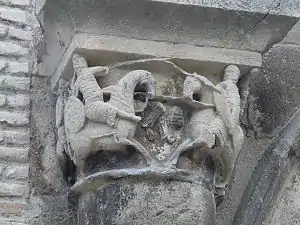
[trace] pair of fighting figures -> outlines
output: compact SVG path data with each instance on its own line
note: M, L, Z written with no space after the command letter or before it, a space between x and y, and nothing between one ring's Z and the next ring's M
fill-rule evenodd
M75 74L73 83L71 87L71 95L61 103L65 107L59 107L63 112L59 113L60 117L57 125L59 133L59 138L57 150L60 157L65 153L69 156L78 168L80 173L79 177L85 177L85 160L92 153L100 150L108 150L121 149L128 145L134 146L139 150L151 161L149 153L134 139L136 125L142 119L134 114L143 111L147 106L148 100L154 97L155 93L156 83L150 72L143 70L135 70L122 77L116 84L105 89L100 88L95 76L106 76L109 72L107 68L99 66L89 67L84 57L74 53L73 60L73 66ZM185 73L186 77L183 89L184 98L188 101L192 101L195 94L201 96L201 102L211 103L215 106L193 111L186 131L188 139L186 147L206 148L214 160L219 161L222 166L215 171L219 176L215 180L215 185L221 187L227 184L229 176L233 169L233 164L243 141L243 132L239 125L240 109L240 98L237 83L241 73L237 66L230 65L225 69L223 81L215 86L206 78L196 74ZM144 100L138 103L134 98L135 90L142 90L146 93ZM104 101L104 91L108 91L110 96L108 101ZM174 163L179 159L175 155ZM79 100L79 92L83 97Z

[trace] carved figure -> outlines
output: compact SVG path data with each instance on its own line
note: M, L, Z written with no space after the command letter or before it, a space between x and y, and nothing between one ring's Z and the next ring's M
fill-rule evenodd
M217 137L219 136L220 143L213 152L213 157L221 163L220 168L216 167L215 180L215 185L222 188L227 184L234 167L234 163L239 152L242 146L244 138L243 129L239 126L240 110L241 104L239 92L237 85L238 80L240 76L240 71L238 67L234 65L230 65L225 68L223 82L222 82L216 86L220 88L221 93L214 93L214 100L216 107L217 112L217 116L213 122L212 126Z
M72 94L68 99L66 103L64 112L65 116L64 121L66 132L66 136L71 150L68 154L75 164L79 169L81 174L84 173L85 165L85 159L92 153L101 150L110 150L121 149L133 138L137 124L141 118L135 115L134 92L137 86L146 92L146 99L154 97L155 93L155 82L150 72L143 70L137 70L130 72L120 79L111 91L110 101L104 102L103 97L103 92L96 80L95 73L102 73L105 75L105 67L94 67L88 68L87 62L82 56L75 54L73 58L73 66L77 76L73 89ZM78 97L80 92L83 98L82 102Z
M200 110L193 110L188 127L187 134L189 138L193 141L193 145L199 147L203 147L212 148L215 144L215 138L212 132L211 125L212 121L215 116L215 108L207 108ZM203 85L205 84L199 80L203 77L195 74L192 76L187 76L184 82L183 90L183 94L185 98L191 101L193 100L200 101L207 103L213 103L213 96L210 90L218 90L217 88L211 89L211 86L215 86L209 81L205 81L210 85Z
M238 67L231 65L225 69L223 82L217 85L214 92L213 93L198 81L196 77L187 76L184 85L184 96L188 99L192 99L207 102L213 102L215 106L216 110L211 108L200 110L195 110L192 114L187 132L194 148L204 148L209 152L214 160L216 165L220 165L215 167L215 185L218 187L224 187L228 182L228 180L232 172L235 159L242 145L244 136L241 127L239 126L240 104L240 98L237 83L240 75L240 71Z

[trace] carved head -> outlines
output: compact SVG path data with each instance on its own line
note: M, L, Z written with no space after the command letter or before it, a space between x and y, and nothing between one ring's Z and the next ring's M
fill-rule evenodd
M74 71L79 72L77 71L83 68L87 68L88 66L86 59L82 56L77 53L74 53L72 59L73 67Z
M230 65L226 67L224 73L224 78L223 80L225 81L230 80L234 82L235 83L237 83L240 76L240 70L237 66L233 65Z
M195 77L191 76L186 76L186 78L184 82L183 89L183 94L185 98L192 100L192 99L196 100L198 100L197 98L195 99L195 96L199 96L199 100L200 100L202 86L200 81Z

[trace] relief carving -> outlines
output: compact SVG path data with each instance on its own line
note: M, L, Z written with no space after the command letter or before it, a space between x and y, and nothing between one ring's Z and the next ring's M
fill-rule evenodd
M239 123L240 114L244 107L244 102L240 96L241 91L247 95L247 91L239 90L237 83L240 77L240 69L236 66L230 65L225 68L222 80L216 85L205 77L196 73L190 73L175 64L172 59L166 58L146 59L130 61L107 66L99 66L89 67L86 59L75 52L73 59L74 77L68 82L61 79L59 95L57 99L56 112L56 124L58 131L57 153L63 168L67 155L77 167L77 188L90 179L95 180L97 176L113 177L136 176L152 176L173 177L177 174L182 174L183 170L177 168L179 156L185 152L197 150L207 153L212 159L214 163L214 176L213 180L215 188L222 190L227 184L234 167L235 160L242 146L244 135ZM92 177L86 173L87 158L98 152L109 152L126 151L127 147L131 146L145 157L147 163L143 169L131 168L102 171L97 173ZM152 65L153 63L178 75L178 81L182 80L181 87L170 86L172 91L166 90L160 76L169 76L159 74ZM118 76L117 81L109 81L110 76ZM99 80L107 83L104 87Z

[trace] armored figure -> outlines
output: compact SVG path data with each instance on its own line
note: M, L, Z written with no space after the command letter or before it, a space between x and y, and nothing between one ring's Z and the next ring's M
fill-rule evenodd
M94 67L88 68L87 62L82 56L75 54L73 57L73 64L74 70L77 76L71 91L71 95L66 102L64 112L64 121L66 138L69 146L67 154L79 169L81 176L84 176L85 164L85 159L90 155L100 150L119 150L124 149L125 145L131 142L133 139L136 127L141 118L135 115L134 91L137 86L146 91L146 98L148 99L153 97L155 93L155 81L152 77L150 72L143 70L136 70L128 73L120 79L118 83L112 88L109 101L104 102L103 97L103 92L98 83L94 75L96 73L102 73L106 76L105 67ZM82 95L82 100L79 99L80 92Z

